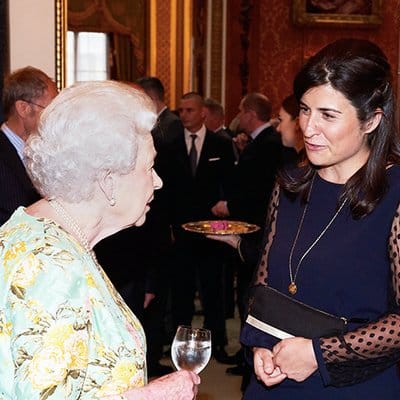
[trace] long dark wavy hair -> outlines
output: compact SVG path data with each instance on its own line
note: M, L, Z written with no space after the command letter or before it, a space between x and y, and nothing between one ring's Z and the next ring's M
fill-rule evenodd
M345 184L339 202L346 200L350 206L352 216L358 219L372 212L387 190L386 168L391 164L400 164L400 145L397 128L395 106L390 65L385 55L379 47L370 41L357 39L341 39L328 45L308 60L294 79L294 94L299 102L304 94L310 89L322 85L329 84L347 98L356 110L361 127L371 120L377 110L382 110L382 118L378 126L368 134L368 143L370 147L370 154L366 164L357 171ZM307 198L312 178L318 168L309 163L294 175L284 170L280 176L281 187L294 194L300 194L303 199Z

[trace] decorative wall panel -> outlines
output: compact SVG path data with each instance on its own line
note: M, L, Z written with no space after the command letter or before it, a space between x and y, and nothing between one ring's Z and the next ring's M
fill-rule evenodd
M259 91L267 95L273 102L274 112L278 111L282 99L292 91L292 81L297 71L308 57L330 42L343 37L364 38L376 42L386 53L391 63L395 75L399 68L399 50L400 0L384 0L383 5L383 24L376 28L372 29L325 27L299 27L294 25L292 21L292 0L253 1L254 7L251 11L249 37L249 72L248 91ZM240 73L238 65L241 61L240 49L237 49L242 31L240 27L240 16L242 0L231 0L228 12L228 23L227 64L226 107L228 120L236 114L241 95L238 85L240 85Z
M156 64L147 69L149 74L150 72L161 80L166 90L166 102L172 109L176 108L177 102L183 93L190 90L190 69L192 53L192 34L191 30L192 22L191 0L151 0L151 5L155 10L154 14L156 20L149 21L151 27L155 27L155 38L151 41L151 45L149 51L151 59ZM149 15L153 15L151 11Z
M208 30L211 32L211 37L207 38L207 40L211 40L210 63L210 97L220 102L221 102L221 95L222 79L225 75L221 72L223 64L222 60L224 44L223 41L223 29L226 29L223 25L223 0L215 0L211 2L213 8L207 12L212 12L211 21L211 29Z
M150 49L157 53L156 64L156 75L162 82L165 88L166 94L166 101L169 105L171 91L170 78L171 71L170 66L170 46L171 26L169 22L171 19L171 9L169 1L158 1L156 12L157 24L156 39L157 49Z

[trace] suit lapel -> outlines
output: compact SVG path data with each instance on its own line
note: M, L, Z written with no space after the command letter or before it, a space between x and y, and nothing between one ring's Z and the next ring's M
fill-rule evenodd
M191 177L191 170L189 158L186 145L185 138L183 130L180 136L176 142L176 151L174 151L175 156L178 157L179 161L179 165L181 165L187 175Z
M272 133L272 130L268 127L260 132L255 139L250 141L244 149L240 157L241 158L250 158L255 153L257 154L261 144L265 141L266 137L271 133Z
M0 131L0 156L4 161L4 165L7 165L12 170L14 175L17 176L21 183L25 187L32 187L32 184L27 174L25 167L18 154L16 150L6 136L3 131Z
M201 172L202 169L207 165L210 152L210 145L211 147L210 139L210 135L208 131L206 131L205 139L204 140L199 159L197 169L197 173Z

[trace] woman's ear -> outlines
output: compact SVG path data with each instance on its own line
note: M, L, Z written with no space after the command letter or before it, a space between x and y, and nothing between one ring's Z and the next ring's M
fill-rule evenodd
M381 121L381 120L383 116L383 110L379 108L380 109L376 109L373 116L364 124L364 133L366 133L368 134L375 130Z
M111 206L113 206L116 204L114 194L114 187L115 179L111 171L105 171L100 177L98 182L101 190L105 196Z

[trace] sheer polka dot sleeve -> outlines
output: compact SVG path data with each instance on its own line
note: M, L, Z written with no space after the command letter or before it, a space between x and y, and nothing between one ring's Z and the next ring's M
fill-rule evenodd
M254 284L261 284L266 285L268 276L267 269L267 263L269 251L276 233L276 227L278 207L279 205L280 187L278 183L276 183L271 195L271 196L267 212L267 219L266 228L264 234L264 238L262 247L261 257L256 274Z
M330 384L336 386L344 386L354 384L366 380L394 364L400 360L400 205L396 213L392 226L388 245L392 274L393 299L387 314L377 320L344 335L340 337L320 338L319 343L326 368L330 378Z

